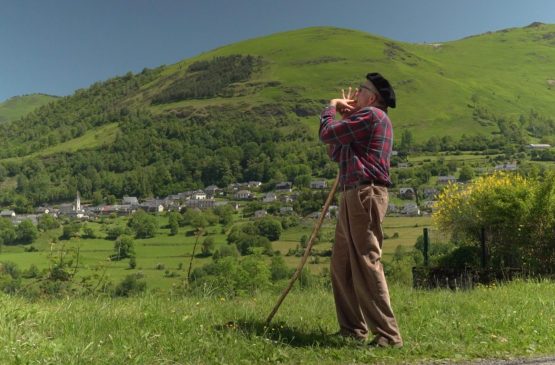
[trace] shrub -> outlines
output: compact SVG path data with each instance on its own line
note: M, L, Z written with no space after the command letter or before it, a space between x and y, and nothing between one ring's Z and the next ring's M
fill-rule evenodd
M132 233L125 227L119 226L112 226L108 228L107 232L106 239L111 240L115 240L120 236L125 234L128 235Z
M154 237L158 228L158 224L155 217L139 209L128 221L128 226L134 230L136 238L147 238Z
M555 264L555 238L552 233L555 228L555 174L549 174L541 180L524 178L516 174L497 173L479 178L472 183L463 188L453 185L448 186L440 195L433 217L436 224L442 229L450 232L456 245L462 247L452 253L451 258L443 260L446 265L458 264L477 265L478 249L482 228L487 244L490 258L489 265L495 268L509 267L526 269L536 273L551 273Z
M260 257L251 256L242 259L238 259L234 257L225 257L211 263L200 268L194 270L191 276L193 289L201 288L207 286L212 288L212 292L224 295L232 296L244 294L253 294L258 290L269 286L270 282L270 270L268 266Z
M142 280L143 275L139 273L135 274L128 275L118 284L114 290L114 295L121 297L127 297L146 291L146 281Z
M116 241L114 245L114 253L111 257L111 261L118 261L126 258L130 258L135 256L134 246L134 242L131 236L121 235Z

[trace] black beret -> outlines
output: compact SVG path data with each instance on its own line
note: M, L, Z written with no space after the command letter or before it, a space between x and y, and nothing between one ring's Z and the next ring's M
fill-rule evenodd
M375 86L379 93L382 98L388 107L395 108L396 106L396 98L395 93L393 89L388 80L384 78L381 74L375 72L366 74L366 78Z

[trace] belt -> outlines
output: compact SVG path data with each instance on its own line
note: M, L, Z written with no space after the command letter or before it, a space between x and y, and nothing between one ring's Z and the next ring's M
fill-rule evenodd
M345 191L355 189L364 186L371 185L383 187L388 187L388 185L382 182L369 180L365 180L363 181L359 181L353 184L343 184L342 187L342 191Z

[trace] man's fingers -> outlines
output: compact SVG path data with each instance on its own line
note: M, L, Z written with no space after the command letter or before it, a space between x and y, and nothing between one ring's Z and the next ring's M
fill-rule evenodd
M349 86L348 91L347 99L350 99L351 97L352 88L350 87Z

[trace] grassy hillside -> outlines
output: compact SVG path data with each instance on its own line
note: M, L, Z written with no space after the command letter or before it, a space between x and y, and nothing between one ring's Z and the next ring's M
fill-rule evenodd
M402 349L369 349L354 342L330 337L337 329L333 299L329 289L304 291L293 290L284 302L271 326L266 327L264 321L280 293L264 292L253 296L229 298L206 295L183 296L176 292L172 296L146 295L130 299L90 298L69 298L32 302L0 293L0 314L3 320L0 326L0 357L5 364L39 363L44 364L239 364L353 364L462 363L468 360L529 358L554 353L554 340L553 304L554 286L547 282L515 282L499 287L483 287L470 291L439 291L423 292L397 286L391 288L392 303L405 343Z
M17 120L39 107L57 99L57 97L43 94L30 94L32 95L17 96L0 103L0 123L5 123Z
M555 25L534 24L528 27L505 30L441 44L408 44L357 31L327 27L308 28L244 41L210 51L172 65L112 78L37 109L17 122L0 124L0 180L17 178L30 184L17 189L32 204L71 199L78 188L87 199L95 192L105 195L162 196L182 190L215 184L222 186L234 181L258 180L266 182L306 180L312 177L334 178L336 167L328 159L317 137L318 115L328 99L337 96L342 87L358 85L368 71L380 71L394 84L398 98L398 108L390 110L395 129L397 149L404 133L410 131L415 142L423 143L432 138L451 137L452 148L445 151L496 149L495 155L508 146L506 159L516 159L522 145L529 142L555 141L555 105L551 102L555 92L555 76L550 66L555 62ZM454 146L464 136L476 142L493 141L479 148ZM17 200L9 192L0 197L0 203L13 206ZM49 192L39 193L47 178Z
M278 85L266 88L254 94L227 99L185 101L155 108L164 110L243 102L253 105L271 102L301 103L322 106L324 101L336 95L340 88L360 83L367 72L378 70L391 80L397 92L399 106L390 113L398 129L411 128L418 140L435 135L488 134L498 129L494 124L480 123L473 115L474 105L481 105L500 115L516 118L534 109L545 115L555 115L555 106L551 101L555 93L555 75L550 67L555 58L555 25L539 25L534 27L510 29L441 44L412 44L399 42L356 31L333 28L310 28L267 36L226 46L166 68L162 74L165 78L145 86L141 94L142 100L148 100L148 94L155 94L164 87L166 78L182 75L192 62L232 54L249 54L263 57L268 63L252 82L274 81Z

